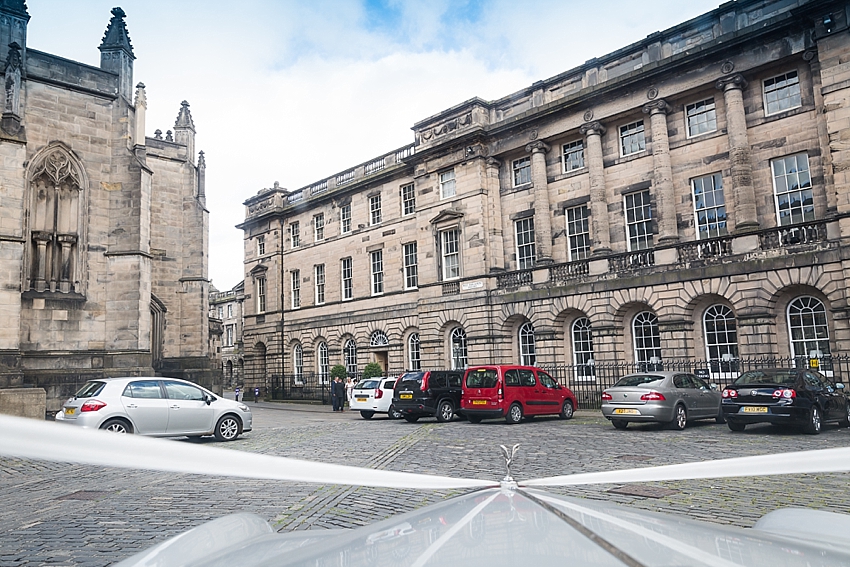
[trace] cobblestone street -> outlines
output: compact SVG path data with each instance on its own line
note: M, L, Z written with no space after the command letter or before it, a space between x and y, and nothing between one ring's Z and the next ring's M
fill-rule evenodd
M112 469L0 458L0 496L5 504L0 523L0 567L47 565L108 565L207 520L238 511L256 512L282 531L359 526L440 500L452 493L311 485ZM254 431L227 445L206 438L197 442L230 449L382 469L498 480L505 474L498 444L522 444L513 475L519 480L550 475L648 466L850 445L850 430L829 426L816 438L773 426L751 426L743 433L731 433L727 427L709 422L695 423L682 432L637 425L618 432L596 412L579 412L571 422L545 417L510 427L499 420L475 425L460 421L442 425L427 419L415 424L376 417L368 422L352 412L333 414L329 409L256 404ZM822 474L795 478L777 477L658 483L628 487L646 497L613 492L620 487L609 485L554 490L579 497L607 500L714 522L748 526L767 511L783 506L805 506L850 513L850 495L845 474ZM189 443L182 438L171 443Z

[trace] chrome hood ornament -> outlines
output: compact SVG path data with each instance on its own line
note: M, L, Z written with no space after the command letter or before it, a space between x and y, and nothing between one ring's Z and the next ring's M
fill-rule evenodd
M504 445L500 445L501 450L505 461L506 471L506 475L502 480L500 484L503 488L516 488L516 483L512 477L511 472L511 466L515 459L516 454L520 444L515 444L509 449Z

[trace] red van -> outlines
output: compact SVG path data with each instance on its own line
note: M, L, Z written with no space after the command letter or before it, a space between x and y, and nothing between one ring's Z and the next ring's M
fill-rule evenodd
M462 411L471 423L479 423L482 419L503 418L510 424L519 423L525 416L548 415L558 414L562 419L571 419L576 405L576 398L569 388L561 386L546 372L536 367L512 365L490 365L469 368L464 375L461 404Z

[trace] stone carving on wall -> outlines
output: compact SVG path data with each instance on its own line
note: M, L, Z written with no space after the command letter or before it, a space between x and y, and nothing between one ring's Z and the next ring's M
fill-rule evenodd
M13 135L17 135L21 128L20 109L20 98L22 65L21 48L16 42L9 43L9 50L7 58L4 79L4 88L5 96L4 109L0 123L0 127L6 132Z
M441 136L454 131L462 127L472 124L472 120L471 111L459 117L454 118L436 126L424 129L419 133L422 140L427 141L435 137Z
M248 208L249 214L253 214L264 211L272 207L274 203L274 198L270 198L251 205Z

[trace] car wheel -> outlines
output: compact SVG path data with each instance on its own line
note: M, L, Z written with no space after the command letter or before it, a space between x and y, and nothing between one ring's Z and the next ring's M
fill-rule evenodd
M241 423L235 416L229 415L224 415L218 421L215 430L215 436L218 441L231 441L237 438L240 432L241 427Z
M362 410L364 411L360 411L361 416L363 419L367 419L367 420L372 418L375 412L373 411L368 411Z
M839 423L840 426L845 427L850 427L850 400L845 405L845 417Z
M388 416L389 418L394 420L401 419L403 415L400 411L396 410L394 406L391 405L388 411Z
M564 420L571 419L574 414L574 408L571 400L565 400L562 407L560 414L559 412L559 417Z
M452 420L454 416L454 409L452 403L448 401L442 401L439 405L437 409L436 416L437 421L442 423L447 422Z
M730 430L734 432L742 432L746 429L746 424L730 420L727 420L727 424Z
M509 408L506 414L505 419L508 424L514 424L518 423L522 420L523 414L522 407L517 403L513 403Z
M613 419L615 420L611 420L612 425L617 429L620 430L625 430L628 426L628 422L624 420L619 420Z
M125 434L133 432L131 426L125 421L121 419L114 419L116 418L108 420L101 425L100 429L108 431L115 433Z
M420 416L416 415L405 415L404 418L407 422L412 423L416 423L418 420Z
M482 418L479 416L467 415L467 419L470 423L474 424L478 424L481 422Z
M726 423L726 419L721 406L718 410L718 414L715 418L716 423L721 424Z
M687 412L686 408L682 405L677 405L674 410L674 418L671 424L675 429L680 430L684 430L687 425Z
M816 435L820 433L822 426L822 417L820 409L814 405L809 413L809 418L804 428L804 430L807 434Z

